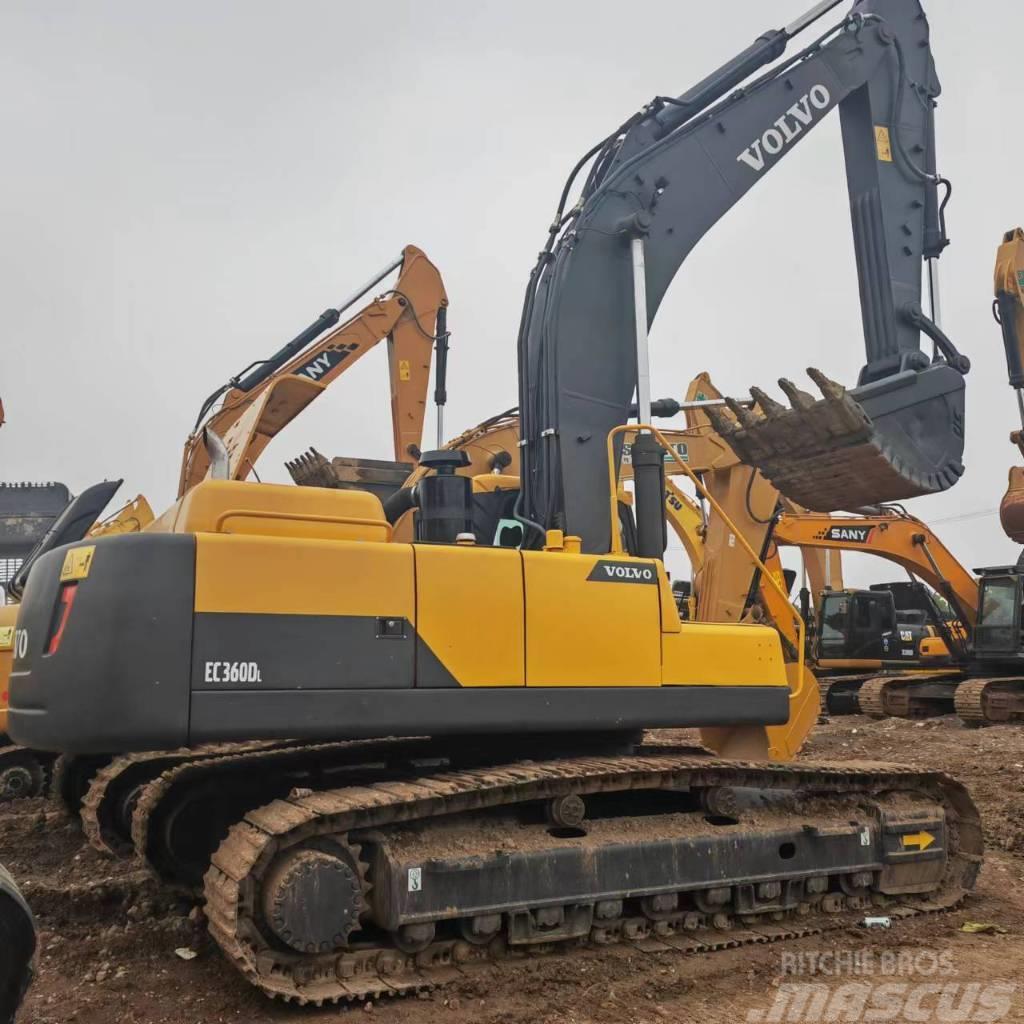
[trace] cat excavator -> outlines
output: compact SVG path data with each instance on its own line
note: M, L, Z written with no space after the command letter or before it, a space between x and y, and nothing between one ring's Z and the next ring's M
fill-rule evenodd
M838 5L828 0L786 28L771 31L681 97L658 97L590 150L571 175L525 298L519 335L520 483L509 525L477 530L466 453L441 449L421 455L425 475L401 504L366 492L207 479L193 487L147 532L58 548L36 563L21 606L11 692L11 733L22 742L65 752L166 751L203 744L275 742L171 764L136 795L132 836L161 873L200 869L209 929L230 963L267 995L309 1005L421 991L509 954L650 940L694 953L848 926L879 906L898 918L956 907L973 888L983 852L978 814L965 787L941 773L870 765L788 764L811 726L792 715L809 700L800 620L792 613L793 644L778 629L753 623L680 621L665 569L664 458L687 465L651 420L646 331L669 282L698 238L837 106L842 124L869 364L850 393L822 378L823 400L796 393L787 411L763 398L726 440L795 500L813 490L827 510L950 487L961 471L964 359L919 304L921 269L944 245L932 129L937 86L924 14L917 0L864 0L803 49L786 56L789 41ZM644 745L638 732L655 727L699 727L704 748ZM630 434L636 515L624 515L617 487L625 435ZM391 518L413 512L413 543L395 540ZM748 551L783 604L789 600L752 547ZM725 522L721 502L696 478L694 485ZM922 331L938 345L934 360L918 351Z

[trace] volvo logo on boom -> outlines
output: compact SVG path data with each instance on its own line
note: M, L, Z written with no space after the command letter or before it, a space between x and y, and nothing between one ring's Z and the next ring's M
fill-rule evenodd
M656 584L658 579L656 569L649 564L609 560L600 560L594 566L587 578L590 581L641 584Z
M776 156L799 136L814 120L816 113L827 109L831 100L830 92L824 84L816 84L793 105L743 151L736 158L738 162L742 162L758 173L764 169L768 156Z

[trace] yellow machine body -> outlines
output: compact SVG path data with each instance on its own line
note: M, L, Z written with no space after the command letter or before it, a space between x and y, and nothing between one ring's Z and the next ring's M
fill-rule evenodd
M407 543L393 540L379 500L366 492L207 480L193 488L147 530L133 537L96 539L89 556L74 560L83 545L53 552L37 568L21 621L31 634L48 629L64 587L77 589L55 645L53 634L38 639L54 648L19 684L15 713L37 746L75 746L75 717L95 717L73 686L46 680L64 658L74 658L92 678L104 677L91 663L120 664L124 671L108 670L110 693L90 692L92 705L119 706L119 721L86 729L91 744L121 750L134 741L155 749L206 741L214 734L253 738L549 731L620 731L659 726L718 727L757 742L751 753L787 757L793 752L765 735L789 721L790 685L778 631L765 625L680 622L667 575L659 560L580 553L572 538L540 552L471 544ZM123 624L107 652L96 643L95 619L112 614ZM123 557L144 568L131 576L123 569ZM45 705L45 717L28 712L37 699ZM50 725L71 735L57 740Z

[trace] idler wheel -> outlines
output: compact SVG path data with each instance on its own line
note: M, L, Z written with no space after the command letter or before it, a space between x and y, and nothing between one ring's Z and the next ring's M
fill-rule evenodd
M0 768L0 803L42 794L44 786L44 772L38 763L23 758Z
M263 886L262 905L266 922L275 936L296 951L308 953L327 952L343 947L352 932L358 928L360 916L366 906L356 859L340 846L325 841L314 848L308 846L288 851L272 868Z

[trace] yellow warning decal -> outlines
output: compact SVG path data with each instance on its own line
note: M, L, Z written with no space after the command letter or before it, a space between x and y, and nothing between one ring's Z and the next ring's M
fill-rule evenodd
M916 847L919 852L923 852L935 842L935 835L923 830L919 832L907 834L902 836L902 845L904 849Z
M75 548L67 552L65 557L60 575L60 582L66 582L85 579L89 574L95 551L95 544L90 546Z
M14 626L5 626L0 628L0 650L13 650L15 628Z
M891 163L893 159L890 140L890 135L888 127L881 125L876 125L874 128L877 156L878 160Z
M399 361L399 379L404 382L410 380L411 373L410 372L410 364L408 360L403 359Z

